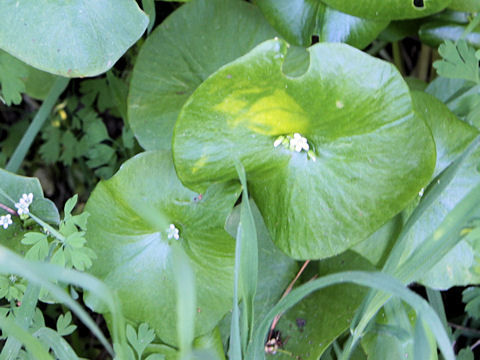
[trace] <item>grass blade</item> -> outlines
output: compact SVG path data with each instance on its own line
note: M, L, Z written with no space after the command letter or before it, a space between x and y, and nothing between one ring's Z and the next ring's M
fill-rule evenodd
M52 109L60 95L63 93L69 82L69 78L59 77L52 86L47 97L42 104L29 127L22 138L5 168L8 171L13 172L17 172L36 136L42 127L45 121L49 116Z
M35 359L40 360L53 360L53 359L48 352L44 347L39 340L34 337L29 333L18 325L12 320L6 317L0 316L0 328L10 337L14 337L24 344L29 353L35 356ZM0 357L1 360L13 360L17 358L17 356L12 354L2 354Z
M313 280L295 289L288 295L277 303L268 313L255 331L253 339L249 347L246 358L254 360L265 360L264 345L265 338L271 322L278 313L286 311L307 296L313 292L334 284L349 283L366 286L383 291L398 297L407 303L421 315L430 328L437 340L439 348L446 360L454 360L455 356L449 339L438 316L425 300L407 288L398 280L389 275L382 273L373 273L357 271L339 273L325 276L319 279Z
M99 340L108 351L113 355L113 350L109 343L97 325L83 308L66 293L63 288L53 282L57 282L79 286L94 294L106 304L112 316L113 323L112 336L115 343L119 344L118 348L121 352L126 343L124 319L121 313L120 306L117 300L107 286L93 276L73 270L66 269L57 265L28 261L3 246L0 246L0 273L9 274L15 274L22 277L33 283L43 287L51 293L57 300L70 308ZM121 354L116 354L121 358Z
M180 359L190 359L192 352L192 346L194 338L196 297L195 290L195 281L194 274L188 259L183 250L180 246L173 246L174 266L174 270L176 282L177 308L177 330L180 353Z

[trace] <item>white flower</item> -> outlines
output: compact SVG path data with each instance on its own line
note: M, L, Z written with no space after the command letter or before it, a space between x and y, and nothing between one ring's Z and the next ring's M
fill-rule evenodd
M0 226L3 226L4 229L7 229L9 225L11 225L13 223L10 214L6 214L8 215L2 216L0 218Z
M34 194L31 193L27 194L23 194L18 203L15 204L15 207L18 209L17 212L19 215L28 214L29 212L29 207L30 205L33 201L33 195Z
M295 133L293 138L290 139L290 147L296 151L297 152L299 152L303 150L307 151L309 150L309 146L306 138L302 136L298 133Z
M169 228L167 231L167 235L168 239L172 239L178 240L179 238L179 231L175 226L174 224L170 224Z

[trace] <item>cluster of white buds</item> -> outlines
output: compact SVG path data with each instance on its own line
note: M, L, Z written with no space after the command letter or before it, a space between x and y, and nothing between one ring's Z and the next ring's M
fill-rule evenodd
M283 136L279 136L274 142L274 147L276 148L281 145L285 148L289 149L291 151L301 152L303 151L307 153L309 159L316 161L315 153L311 150L307 140L305 137L298 133L294 133L293 136L287 135Z
M16 206L17 210L18 215L29 214L29 207L30 205L33 201L33 195L34 194L31 193L27 194L23 194L18 203L15 203L15 208Z
M174 224L170 224L170 225L167 231L167 235L168 239L173 239L178 240L180 236L179 235L179 231L175 226Z
M1 226L5 229L7 229L10 224L11 226L12 222L11 216L10 214L6 214L8 215L0 216L0 226Z

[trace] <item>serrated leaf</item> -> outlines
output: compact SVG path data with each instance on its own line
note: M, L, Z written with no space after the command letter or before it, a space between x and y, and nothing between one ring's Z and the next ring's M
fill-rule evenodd
M72 317L71 313L69 310L65 315L61 314L58 318L56 324L57 331L59 335L64 336L70 335L71 334L76 330L77 326L72 324L71 325Z
M87 160L87 165L91 168L95 168L107 164L111 162L112 157L114 157L116 152L112 147L105 144L97 144L90 149L87 154L86 154L89 160Z
M47 239L47 235L42 233L36 232L27 232L21 242L26 245L32 245L36 244L36 243Z
M42 158L47 164L53 164L59 160L60 154L61 145L60 143L61 133L59 128L51 125L48 125L42 132L42 138L44 142L40 147L39 151Z
M22 78L26 78L28 74L28 70L26 65L6 52L0 50L0 81L2 97L5 103L9 106L12 104L19 104L22 99L21 95L25 90L25 85Z
M462 292L462 301L466 304L465 309L469 316L475 319L480 319L480 287L469 287Z
M134 329L131 325L127 325L127 338L130 343L138 355L138 359L141 359L143 353L148 345L154 340L155 336L154 330L149 328L148 323L141 323L138 329L138 336Z
M64 165L68 166L72 165L73 159L75 158L77 150L77 145L78 141L74 135L71 131L67 130L67 131L63 133L61 140L62 148L62 152L60 157L60 161L62 161Z
M77 232L68 236L65 241L65 245L67 245L73 248L80 248L86 243L86 239L84 237L85 233L83 232Z
M244 164L251 187L250 191L262 214L275 243L280 249L296 259L320 259L340 253L366 238L407 205L430 180L435 162L434 144L430 131L423 121L414 114L409 90L399 73L391 65L373 58L344 44L320 43L310 48L310 66L308 72L297 78L287 77L281 70L287 46L282 40L271 40L261 44L249 53L224 67L211 76L196 90L182 110L175 126L173 144L175 167L180 178L186 186L201 192L208 184L236 179L234 164L237 159ZM295 136L303 141L302 149L291 149Z
M476 57L474 48L468 45L465 40L459 40L457 44L450 41L447 41L439 47L439 53L443 58L443 60L435 61L434 66L439 75L448 78L464 79L473 82L480 83L479 71L479 59Z
M107 79L103 77L103 78L92 79L81 82L80 87L80 91L83 95L81 98L82 103L87 107L93 106L97 99L97 106L100 112L104 112L108 108L112 106L112 100L110 90L107 81Z
M71 213L76 205L78 200L78 194L75 194L73 197L68 199L65 204L64 209L64 215L65 219L69 219L71 217Z

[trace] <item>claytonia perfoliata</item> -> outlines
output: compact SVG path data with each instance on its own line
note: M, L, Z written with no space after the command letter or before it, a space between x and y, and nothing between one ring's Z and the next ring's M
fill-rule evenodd
M8 214L4 216L1 216L0 219L0 226L3 226L4 229L7 229L10 224L11 226L12 222L11 216L12 215Z
M279 136L274 142L274 147L276 148L281 145L285 148L289 149L291 151L301 152L303 151L307 153L309 159L316 161L315 155L313 151L308 143L307 139L298 133L294 133L293 136L288 135L284 136Z
M306 138L302 136L298 133L295 133L293 138L290 139L290 148L293 148L296 152L300 152L303 150L307 151L309 150L309 146Z
M17 208L17 213L20 215L29 214L29 207L30 205L33 201L33 195L34 194L31 193L27 194L23 194L18 203L15 203L15 207Z
M175 226L174 224L170 224L170 225L167 231L167 235L168 239L172 239L178 240L179 238L179 231Z

